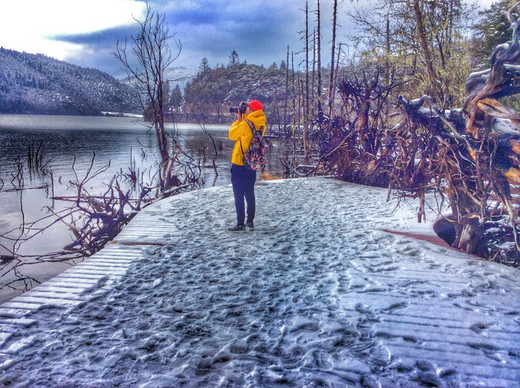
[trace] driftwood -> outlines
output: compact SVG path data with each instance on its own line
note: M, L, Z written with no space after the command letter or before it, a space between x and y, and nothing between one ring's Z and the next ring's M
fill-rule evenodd
M392 92L397 85L392 77L382 80L381 75L388 69L364 68L361 76L352 71L338 86L343 99L342 114L332 118L319 116L317 120L320 129L313 140L320 146L320 160L327 172L336 174L340 179L387 188L400 198L414 198L419 200L418 221L424 221L427 193L434 193L435 205L439 213L449 207L452 213L441 222L450 244L459 249L499 261L518 262L520 247L518 232L518 219L520 184L520 115L499 99L520 93L520 65L516 64L520 58L520 22L513 24L512 41L497 48L491 57L489 70L471 74L467 79L465 104L461 109L441 110L428 95L411 101L400 95L398 101L399 111L388 115Z
M390 183L392 160L391 150L393 146L388 133L385 129L388 125L388 117L385 113L391 91L398 86L392 72L387 83L388 70L382 67L365 68L358 73L353 72L339 83L338 88L342 98L344 114L332 118L322 115L318 115L317 122L319 131L313 135L313 140L319 145L320 155L319 164L323 165L324 169L337 175L339 179L383 187L387 187Z
M520 250L520 240L518 234L518 212L520 205L517 195L520 183L520 115L498 99L520 93L520 66L515 64L520 58L520 20L513 24L512 40L506 44L498 46L490 58L490 69L470 74L466 83L466 99L462 109L443 112L438 109L429 97L425 96L418 100L408 101L401 96L400 104L407 123L403 128L410 134L425 131L429 144L425 157L412 167L423 172L422 184L412 186L423 195L427 188L435 188L439 194L447 196L452 213L449 220L453 228L451 245L465 251L477 253L489 258L505 258L518 261ZM404 187L404 194L408 195L413 191ZM429 167L423 168L419 165L424 161ZM509 11L511 15L518 4ZM411 163L410 155L406 155Z
M110 163L96 170L94 169L95 153L86 172L81 178L76 171L74 161L72 167L75 178L67 185L77 193L73 196L62 197L50 196L53 201L59 201L70 204L58 211L53 206L46 207L48 215L31 222L25 221L23 206L21 206L22 220L20 227L0 235L4 241L0 246L7 254L0 256L0 289L4 287L27 290L39 281L22 273L21 267L46 262L74 262L95 253L116 236L138 211L160 198L165 198L198 187L202 184L201 169L180 147L173 147L175 159L162 166L146 180L144 171L138 171L134 165L130 166L125 174L122 170L108 182L104 193L93 195L87 189L92 181L96 179L110 167ZM59 252L42 252L36 255L20 254L20 247L60 222L66 225L74 237L70 243ZM24 168L20 168L17 174L13 174L13 187L20 191L20 196L25 189L23 183ZM168 169L169 181L161 181L160 170ZM14 279L7 281L8 276L14 274Z

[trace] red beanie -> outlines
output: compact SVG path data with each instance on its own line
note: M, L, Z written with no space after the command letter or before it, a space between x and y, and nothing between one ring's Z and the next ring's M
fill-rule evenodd
M251 100L248 104L250 108L254 111L261 110L263 110L263 106L262 105L258 100L254 99L255 100Z

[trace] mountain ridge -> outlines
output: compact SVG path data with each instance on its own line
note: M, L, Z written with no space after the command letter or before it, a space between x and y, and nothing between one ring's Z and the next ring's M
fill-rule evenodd
M141 113L137 97L132 88L106 73L97 69L81 67L40 54L30 54L0 47L0 113L102 115L103 111L129 113Z

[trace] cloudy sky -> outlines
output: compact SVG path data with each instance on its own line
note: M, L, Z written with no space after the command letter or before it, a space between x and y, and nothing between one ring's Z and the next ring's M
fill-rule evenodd
M182 43L182 54L173 65L190 69L197 69L203 57L208 58L210 67L222 63L227 64L232 50L237 50L240 60L268 66L285 58L287 45L297 52L302 46L298 32L304 29L305 16L302 10L305 4L304 0L152 0L148 2L153 9L166 15L170 30ZM118 40L122 41L137 33L135 18L141 19L146 9L146 1L132 0L0 0L0 46L14 50L45 54L52 57L82 66L98 68L118 77L122 76L121 65L112 55ZM332 0L322 0L324 41L330 40L329 36ZM352 5L351 1L345 0L340 5L339 16L342 31L349 28L346 13ZM487 7L494 0L477 0ZM311 8L316 2L310 0Z

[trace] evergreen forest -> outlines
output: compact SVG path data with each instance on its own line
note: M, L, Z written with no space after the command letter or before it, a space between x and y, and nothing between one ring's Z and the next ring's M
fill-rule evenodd
M80 67L39 54L31 54L0 48L0 113L41 114L57 114L100 115L104 112L138 112L136 98L131 88L108 74L96 69Z

